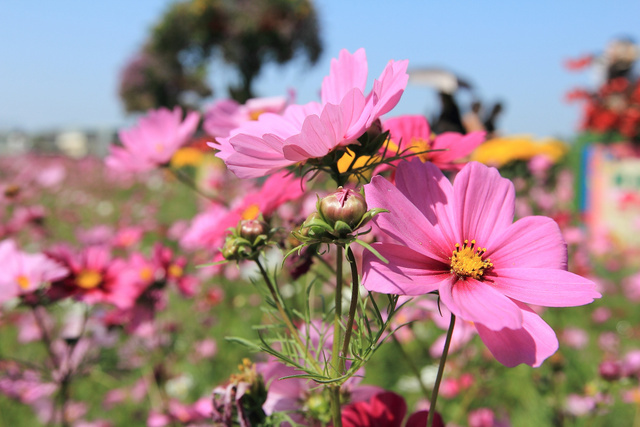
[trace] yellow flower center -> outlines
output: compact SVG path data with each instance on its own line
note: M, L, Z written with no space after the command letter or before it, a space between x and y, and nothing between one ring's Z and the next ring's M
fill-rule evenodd
M31 282L30 282L29 278L24 275L19 275L16 279L17 282L20 288L24 289L22 290L27 290L30 286Z
M82 270L77 276L76 280L76 284L80 287L84 289L91 289L95 288L101 284L102 280L102 275L94 270Z
M147 266L148 267L143 267L140 271L140 277L143 281L148 282L152 280L153 278L153 272L151 268Z
M201 150L191 147L183 147L175 152L171 160L171 166L178 168L185 166L192 166L197 167L203 160L204 154Z
M260 208L257 204L253 204L249 206L242 212L242 219L245 220L252 220L257 218L260 212Z
M184 272L182 267L178 265L174 264L173 264L169 266L168 271L169 276L173 278L180 278L183 274Z
M231 382L237 385L242 382L253 384L256 380L258 375L257 374L255 365L248 359L244 358L241 364L238 365L239 374L231 374L230 378Z
M464 279L467 277L471 277L475 279L480 279L483 277L485 270L493 266L489 259L483 260L482 257L486 251L486 248L476 247L476 241L474 240L469 241L465 240L462 246L458 243L455 244L455 249L450 257L451 261L451 273L455 273L459 278Z
M264 110L254 110L249 113L249 119L252 121L257 121L261 114L262 114L266 111Z

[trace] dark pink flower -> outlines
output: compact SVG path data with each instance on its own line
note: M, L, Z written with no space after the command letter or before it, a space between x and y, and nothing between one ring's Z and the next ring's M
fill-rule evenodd
M72 296L89 304L97 304L102 303L111 304L121 309L131 308L140 294L139 277L140 272L131 268L125 260L112 257L109 249L102 246L90 246L77 253L65 246L59 246L46 253L52 258L65 266L69 271L68 275L58 280L54 281L48 291L49 297L53 300Z
M465 164L458 162L468 155L484 141L486 132L472 132L466 135L452 132L448 132L433 136L428 122L424 116L416 115L408 115L389 119L383 123L383 129L390 132L391 141L387 149L387 155L394 154L398 149L402 151L407 150L406 154L416 154L419 159L432 162L441 169L449 169L458 170ZM427 150L437 150L426 153L421 153Z
M513 223L515 192L510 181L501 177L496 169L474 162L467 164L457 176L453 186L435 165L414 160L399 164L395 186L381 177L375 177L365 188L368 206L390 210L377 216L374 221L381 230L399 243L377 243L373 246L390 262L386 265L370 252L365 252L363 285L371 291L412 296L436 292L448 309L460 319L473 322L481 338L497 359L507 367L522 363L538 366L557 349L558 343L554 332L527 304L546 306L571 306L587 304L600 296L593 282L566 271L567 263L566 245L556 223L547 217L527 217Z

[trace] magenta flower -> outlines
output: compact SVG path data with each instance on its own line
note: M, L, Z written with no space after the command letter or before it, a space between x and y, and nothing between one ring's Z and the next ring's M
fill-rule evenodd
M108 248L101 246L90 246L77 253L66 246L60 245L47 252L50 257L64 265L70 273L59 280L53 281L51 286L47 291L48 296L52 301L68 297L74 297L89 304L111 304L121 309L131 308L142 291L140 284L140 272L134 268L130 267L125 260L118 258L113 258Z
M388 209L389 213L378 215L374 220L379 228L398 243L377 243L373 246L390 262L386 265L370 252L365 253L363 263L363 285L370 291L413 296L436 292L450 311L461 319L473 322L481 338L499 362L511 367L523 363L536 367L557 350L558 344L554 331L526 304L546 306L575 306L589 303L600 296L593 282L567 271L567 256L566 245L557 224L549 218L537 216L527 217L513 223L515 192L511 182L501 177L496 169L474 162L467 164L451 184L436 166L416 160L401 163L397 170L395 186L377 175L365 188L368 206Z
M416 156L423 161L430 161L441 169L458 170L465 164L457 162L468 155L484 141L486 132L472 132L466 135L453 132L446 132L436 136L432 136L429 124L424 116L416 115L407 115L386 120L383 124L383 129L390 132L391 142L387 150L387 154L395 152L398 148L402 151L408 150L407 154L422 153ZM442 150L423 153L427 150Z
M408 80L406 69L409 61L389 61L379 78L374 81L373 89L368 95L364 94L368 72L367 59L363 48L352 54L345 50L341 51L338 59L332 61L330 74L324 79L321 90L322 103L289 106L282 115L264 113L256 121L248 122L231 132L230 137L218 139L219 145L209 144L221 151L216 155L223 159L229 168L240 178L252 178L270 174L282 168L304 162L310 159L321 158L338 147L353 144L378 118L392 109L400 99Z
M177 107L172 111L165 108L150 111L146 116L141 118L136 126L130 129L120 131L119 136L123 147L111 146L109 155L106 160L107 166L116 170L134 172L148 171L160 166L167 164L178 149L187 143L194 133L199 123L200 115L196 112L189 112L183 122L181 109Z

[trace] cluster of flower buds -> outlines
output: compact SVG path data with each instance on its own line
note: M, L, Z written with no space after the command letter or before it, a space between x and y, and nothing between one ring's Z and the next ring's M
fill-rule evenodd
M222 255L227 260L242 260L255 259L264 247L269 244L274 232L266 222L260 219L252 220L241 220L235 228L231 230L231 235L228 236L222 249Z
M298 231L294 231L293 235L304 244L323 243L350 243L355 237L356 231L365 225L377 214L386 210L380 209L368 210L366 202L362 193L352 189L346 189L339 187L337 191L319 200L316 205L317 211L309 215Z

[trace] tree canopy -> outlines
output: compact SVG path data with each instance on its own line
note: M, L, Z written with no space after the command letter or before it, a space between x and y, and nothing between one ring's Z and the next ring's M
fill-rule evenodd
M237 70L239 81L228 88L231 97L241 103L254 96L252 85L263 65L269 62L283 64L302 53L312 65L316 62L322 51L317 15L311 0L187 0L173 3L155 25L143 47L130 60L121 73L119 93L127 111L134 112L162 106L171 107L177 105L192 107L202 99L212 95L212 90L206 80L212 63L223 61Z

